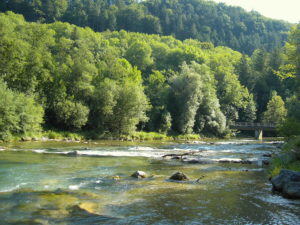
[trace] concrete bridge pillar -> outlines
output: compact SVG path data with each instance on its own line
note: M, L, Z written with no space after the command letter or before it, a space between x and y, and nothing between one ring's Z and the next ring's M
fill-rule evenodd
M255 130L255 138L259 140L262 140L263 136L263 131L259 129L260 130Z

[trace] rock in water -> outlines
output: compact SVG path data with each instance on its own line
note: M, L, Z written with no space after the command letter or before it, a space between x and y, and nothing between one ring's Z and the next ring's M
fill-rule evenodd
M272 178L271 181L274 190L282 193L284 197L293 198L300 198L300 172L296 172L284 169L283 169L279 172L281 173L277 176Z
M146 178L146 173L142 171L137 171L135 172L131 175L131 176L135 178Z
M176 172L176 173L172 175L169 179L174 180L180 180L180 181L184 180L188 180L188 178L184 173L180 172Z
M77 156L78 154L78 152L76 150L74 151L69 152L65 155L72 156Z

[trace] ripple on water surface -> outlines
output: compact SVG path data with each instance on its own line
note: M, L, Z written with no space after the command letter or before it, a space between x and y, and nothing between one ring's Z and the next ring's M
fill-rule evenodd
M42 143L34 148L15 147L13 151L7 149L0 152L0 218L7 224L11 223L22 224L63 224L300 224L300 204L298 200L287 200L277 195L273 195L264 167L258 164L242 164L233 161L251 159L256 160L263 159L263 154L270 154L277 151L274 143L258 143L254 141L232 141L211 143L201 142L197 143L141 146L137 145L87 145L66 146L44 147ZM162 156L168 154L180 154L194 152L191 158L211 160L212 164L193 164L185 163L180 160L163 159ZM179 182L172 182L168 178L177 171L182 171L189 177L189 181ZM129 176L136 170L145 171L149 176L145 179L134 179ZM225 163L219 161L227 159L232 161Z

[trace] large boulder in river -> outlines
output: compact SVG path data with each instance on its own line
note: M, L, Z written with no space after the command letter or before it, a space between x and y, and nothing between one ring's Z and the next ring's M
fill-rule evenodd
M176 172L176 173L172 175L169 179L174 180L180 180L180 181L184 180L188 180L188 178L184 173L180 172Z
M135 178L146 178L146 173L142 171L137 171L135 172L131 175L131 176Z
M282 193L284 197L293 198L300 198L300 172L296 172L284 169L282 169L279 175L272 178L271 181L274 190Z

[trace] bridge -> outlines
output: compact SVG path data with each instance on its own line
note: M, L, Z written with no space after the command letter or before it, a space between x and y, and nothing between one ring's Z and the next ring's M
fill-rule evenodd
M255 132L255 138L261 140L263 136L263 131L276 131L276 125L271 123L261 123L243 122L238 122L234 123L231 123L229 126L230 129L243 130L254 130Z

